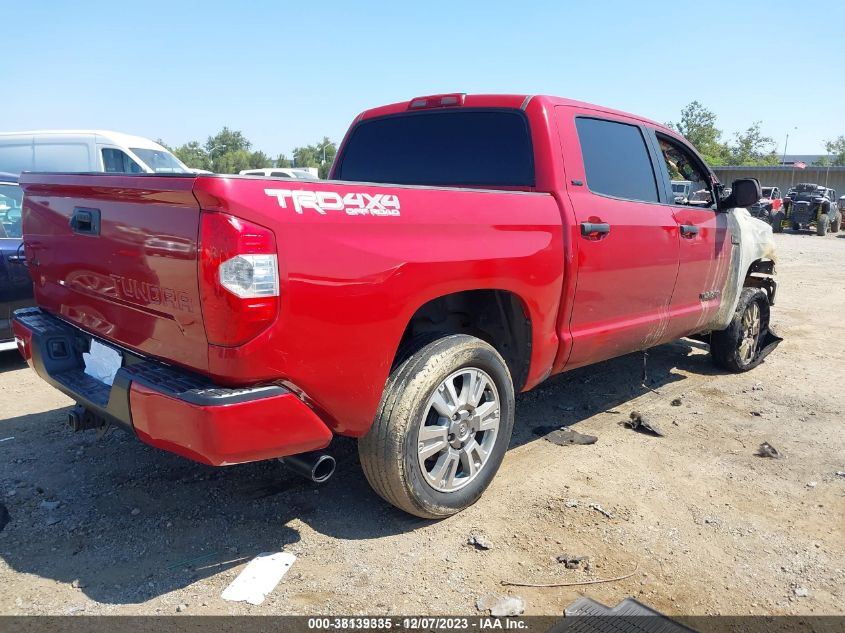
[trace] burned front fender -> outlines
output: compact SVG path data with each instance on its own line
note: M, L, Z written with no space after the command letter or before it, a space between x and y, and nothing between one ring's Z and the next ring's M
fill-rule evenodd
M775 268L777 259L772 227L767 223L751 216L745 208L737 208L727 211L728 225L731 237L732 250L730 260L730 269L722 293L722 302L708 329L713 330L721 330L728 326L736 309L740 294L750 275L761 279L760 283L754 282L754 285L765 288L769 294L769 303L773 302L776 289Z

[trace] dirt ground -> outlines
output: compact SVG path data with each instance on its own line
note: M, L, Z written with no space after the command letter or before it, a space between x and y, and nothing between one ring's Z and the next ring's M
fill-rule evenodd
M0 538L0 614L172 614L368 614L477 614L476 601L487 594L522 596L529 614L557 615L581 594L611 605L631 595L668 614L845 614L845 475L843 420L845 309L845 236L777 235L781 287L773 321L784 342L760 367L745 375L727 375L713 368L703 346L686 340L663 346L649 354L649 390L641 387L642 355L628 356L563 375L518 398L515 435L500 472L479 503L459 515L440 522L421 521L393 509L371 493L359 469L354 443L342 440L337 447L338 473L320 488L289 474L276 462L213 469L152 449L120 431L72 433L62 425L70 401L36 377L13 353L0 355L0 501L10 516ZM222 601L220 594L255 554L283 549L299 557L285 578L261 606ZM540 435L561 424L599 437L595 445L557 446ZM501 586L502 579L548 583L617 577L637 570L626 580L580 587L532 588ZM664 430L665 438L641 434L619 425L635 408ZM782 460L754 456L764 440L779 449ZM555 559L563 553L590 559L572 570ZM466 544L471 533L485 537L493 547L485 552Z

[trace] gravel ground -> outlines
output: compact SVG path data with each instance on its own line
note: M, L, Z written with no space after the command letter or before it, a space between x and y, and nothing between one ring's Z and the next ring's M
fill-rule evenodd
M213 469L149 448L120 431L71 433L62 424L70 401L36 377L13 353L0 356L0 527L0 614L276 614L357 613L477 614L477 601L487 595L523 597L527 614L556 614L582 594L611 605L631 595L669 614L845 614L845 479L845 438L842 434L845 285L836 272L845 269L845 236L777 235L781 289L773 321L785 341L760 367L745 375L727 375L713 368L702 345L686 340L663 346L649 354L650 391L639 386L643 357L632 355L557 377L518 399L515 436L501 471L478 505L440 523L420 520L390 508L370 491L360 471L353 441L339 441L337 476L319 488L290 475L278 462ZM261 606L222 601L220 594L255 554L283 549L299 557L289 573ZM594 445L557 446L541 435L561 425L599 437ZM634 572L622 581L578 587L548 588L504 587L499 581L570 582L621 576ZM636 433L620 424L634 408L663 429L665 438ZM782 452L782 459L765 459L754 454L765 440ZM466 543L475 534L493 546L485 551ZM588 557L571 569L556 559Z

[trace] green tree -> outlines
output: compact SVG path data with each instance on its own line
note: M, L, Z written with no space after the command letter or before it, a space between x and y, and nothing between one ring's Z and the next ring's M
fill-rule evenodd
M825 149L830 155L830 164L836 166L845 166L845 136L839 135L836 139L825 141Z
M213 136L209 136L205 144L206 151L211 152L213 149L217 151L228 151L249 150L251 147L251 142L245 137L241 131L236 130L232 130L225 125L220 132Z
M697 101L693 101L681 110L681 119L677 123L669 122L668 126L684 136L699 152L710 165L720 165L725 164L728 158L728 151L725 144L721 140L722 133L716 126L716 115Z
M261 168L272 167L272 159L268 155L261 151L255 151L250 153L250 168Z
M214 155L213 162L213 171L222 174L236 174L241 170L253 168L252 153L245 149L235 149L237 150L221 152Z
M775 143L772 138L764 135L761 130L761 122L756 120L746 131L736 133L733 142L729 146L729 160L731 165L749 165L754 166L777 165L780 161L775 149Z
M173 154L187 166L196 169L211 170L212 166L206 151L197 141L192 141L172 150Z
M193 141L172 149L160 140L158 142L169 149L183 162L189 167L208 170L218 173L237 173L241 170L271 167L275 165L279 167L310 167L318 169L320 177L326 177L336 154L336 145L326 136L320 142L302 147L298 147L293 150L293 160L289 159L286 154L280 153L275 161L265 152L258 150L252 150L252 144L240 131L224 126L217 134L208 137L204 144Z
M328 177L328 174L334 161L337 151L337 145L327 137L323 137L319 148L322 152L321 163L319 170L319 177L324 179Z
M313 146L306 146L302 147L295 147L293 151L293 163L295 167L318 167L320 163L317 157L317 152Z
M322 141L312 145L294 148L293 152L294 164L295 167L314 167L318 168L320 178L326 178L333 162L337 149L336 144L327 137L323 137Z

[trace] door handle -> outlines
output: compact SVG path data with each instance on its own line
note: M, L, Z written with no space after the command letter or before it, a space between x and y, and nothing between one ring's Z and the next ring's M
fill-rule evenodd
M605 235L610 233L610 225L606 223L599 223L583 222L580 224L581 230L581 235L587 237L597 235Z
M699 233L699 227L695 225L680 225L680 230L683 237L691 238Z
M91 208L75 207L70 220L70 226L73 232L81 234L96 235L100 235L100 210Z
M24 251L24 244L22 241L19 246L18 246L14 255L8 255L7 257L8 261L13 262L26 262L26 257Z

